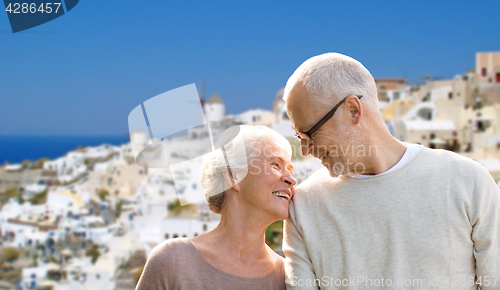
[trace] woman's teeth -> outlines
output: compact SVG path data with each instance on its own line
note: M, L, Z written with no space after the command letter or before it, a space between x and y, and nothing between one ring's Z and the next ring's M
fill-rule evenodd
M271 193L279 197L283 197L288 201L290 200L290 196L286 193L277 191Z

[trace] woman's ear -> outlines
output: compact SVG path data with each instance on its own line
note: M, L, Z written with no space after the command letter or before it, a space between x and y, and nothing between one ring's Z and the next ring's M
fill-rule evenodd
M230 186L228 188L232 187L235 191L239 192L240 190L239 180L238 179L237 174L233 174L231 170L229 168L227 171L223 172L223 175L225 183L226 184Z

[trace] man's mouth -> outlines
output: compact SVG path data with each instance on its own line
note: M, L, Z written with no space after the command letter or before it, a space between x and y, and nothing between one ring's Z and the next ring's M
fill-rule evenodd
M275 191L273 192L272 193L272 194L285 199L288 201L290 201L290 195L288 193L280 191Z

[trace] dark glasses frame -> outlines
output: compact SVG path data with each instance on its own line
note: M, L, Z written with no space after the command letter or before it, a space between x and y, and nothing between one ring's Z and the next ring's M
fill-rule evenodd
M296 131L295 136L301 140L306 140L308 141L310 145L314 144L314 140L312 136L319 128L333 116L335 112L342 103L344 103L347 98L352 95L353 94L351 94L342 99L334 108L330 111L317 123L309 130L306 132L297 132ZM354 95L359 99L360 99L364 96L360 95Z

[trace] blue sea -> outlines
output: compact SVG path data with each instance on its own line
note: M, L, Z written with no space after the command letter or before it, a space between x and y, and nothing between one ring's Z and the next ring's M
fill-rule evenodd
M12 163L20 163L25 160L37 160L44 157L51 159L55 159L64 155L68 152L73 150L80 146L86 147L90 146L94 147L104 144L108 144L117 146L130 142L129 135L98 136L88 135L77 136L75 135L68 136L60 135L0 135L0 161L2 166L5 162Z

